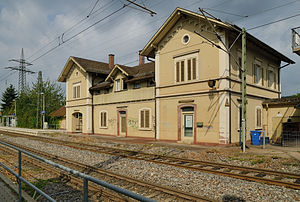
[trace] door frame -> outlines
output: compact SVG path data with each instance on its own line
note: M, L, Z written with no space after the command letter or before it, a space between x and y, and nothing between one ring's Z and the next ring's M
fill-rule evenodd
M178 119L177 124L178 125L177 132L178 136L177 137L177 141L181 141L182 121L182 108L187 107L192 107L194 108L193 115L194 121L193 119L194 123L194 136L193 143L195 144L197 140L196 138L197 136L197 120L196 122L197 118L197 114L196 113L197 109L197 105L195 104L181 104L183 105L179 105L177 108Z
M126 128L125 137L127 137L127 127L128 129L127 124L127 109L118 109L117 112L117 136L120 136L120 112L122 112L122 111L126 113L126 117L125 115L126 119Z

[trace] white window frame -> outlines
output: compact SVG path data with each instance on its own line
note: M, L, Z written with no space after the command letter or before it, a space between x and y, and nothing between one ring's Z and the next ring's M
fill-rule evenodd
M262 66L262 63L260 61L256 60L255 60L254 64L254 68L253 68L255 72L254 71L253 77L254 75L254 84L259 85L263 86L262 85L265 83L263 81L264 77L263 79L264 75L264 71L263 73L264 70ZM257 76L258 72L259 74L260 79L259 79L257 83ZM259 71L256 70L260 69L259 70Z
M73 83L72 88L72 97L73 99L77 99L81 97L81 82L77 82L79 83ZM77 89L79 86L79 96L77 93ZM74 90L75 87L76 90Z
M139 130L152 130L152 113L151 108L143 108L139 109ZM141 125L141 111L145 111L148 110L149 112L149 128L145 127L142 128Z
M108 128L108 112L105 110L103 110L99 112L99 128L106 129ZM101 115L102 113L106 113L106 122L105 125L107 126L102 126L102 116Z
M192 82L200 79L199 78L198 74L199 72L198 55L198 52L195 53L190 54L182 56L181 56L174 58L174 80L175 84L186 83ZM197 59L196 60L196 78L194 79L192 78L193 74L192 65L191 66L191 80L188 80L188 60L191 59L191 63L193 58ZM180 64L181 65L181 61L184 61L184 81L180 81L182 80L180 78L178 82L177 83L177 79L176 74L177 74L176 67L176 63L179 62ZM181 66L179 68L180 69L179 73L179 77L181 78Z
M255 129L262 129L263 119L262 121L263 115L263 111L261 106L256 106L255 111ZM257 118L258 114L257 116L257 110L260 109L261 111L261 116L260 118L261 122L259 127L257 124Z
M115 91L121 91L121 79L117 79L116 81L115 79Z

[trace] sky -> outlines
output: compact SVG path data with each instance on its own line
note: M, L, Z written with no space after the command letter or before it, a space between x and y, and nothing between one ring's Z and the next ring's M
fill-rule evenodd
M136 0L136 3L143 5L157 13L153 16L146 12L141 10L134 6L126 7L106 18L105 17L123 7L125 0L99 0L95 7L96 0L0 0L0 95L11 83L18 89L18 72L5 69L5 67L19 65L8 60L12 59L19 59L22 47L24 49L25 59L34 65L27 67L34 72L42 71L44 80L56 81L70 55L104 62L108 62L108 55L111 53L115 54L115 63L131 66L138 65L138 51L142 49L177 6L199 13L198 7L203 8L220 19L247 29L295 15L300 14L300 0L195 0ZM285 96L300 93L300 57L291 51L291 29L300 26L300 15L293 18L249 31L253 35L296 62L296 64L285 67L281 70L282 95ZM27 74L27 82L30 86L37 78L37 74ZM64 83L59 83L64 90ZM78 35L83 29L88 29Z

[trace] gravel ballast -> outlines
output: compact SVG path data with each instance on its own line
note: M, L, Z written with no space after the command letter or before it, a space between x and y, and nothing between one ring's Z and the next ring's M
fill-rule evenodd
M34 140L30 140L26 138L17 138L2 136L5 140L43 151L89 165L94 165L113 172L160 185L172 187L184 192L192 193L198 195L203 196L220 201L300 201L300 191L277 186L272 186L260 183L252 182L190 170L177 168L172 166L157 164L144 161L121 158L116 158L110 155L101 154L92 152L65 147L58 145L41 142ZM193 158L197 159L202 157L208 160L232 164L257 167L266 167L264 166L258 166L259 163L254 164L249 161L241 161L240 156L236 156L236 158L218 155L219 151L210 150L203 155L196 151L189 151L181 148L177 148L160 146L132 144L123 144L100 141L96 144L107 146L161 154L166 154L176 156ZM299 172L299 167L296 165L290 165L278 165L282 171ZM268 165L275 165L280 164L280 158L274 157L273 161L268 163ZM72 140L72 137L61 136L56 137L57 138ZM75 138L77 142L82 140ZM89 144L96 141L88 141Z

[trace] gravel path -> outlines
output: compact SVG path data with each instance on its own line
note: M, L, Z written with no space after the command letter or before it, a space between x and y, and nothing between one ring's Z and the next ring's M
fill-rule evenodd
M203 196L220 201L300 201L300 190L295 190L277 186L273 186L226 177L178 168L172 166L160 165L154 163L128 159L123 159L108 155L95 153L61 146L23 138L3 137L2 138L19 144L48 152L52 154L91 165L97 165L98 167L124 175L150 182L172 187L185 192L188 192ZM160 147L158 152L156 147L155 152L179 154L183 155L186 152L180 152L180 149L170 149L167 151L164 147ZM102 144L110 145L113 147L129 147L132 149L145 150L144 146L123 146L108 142ZM146 151L150 151L152 147ZM207 153L211 155L213 153Z

